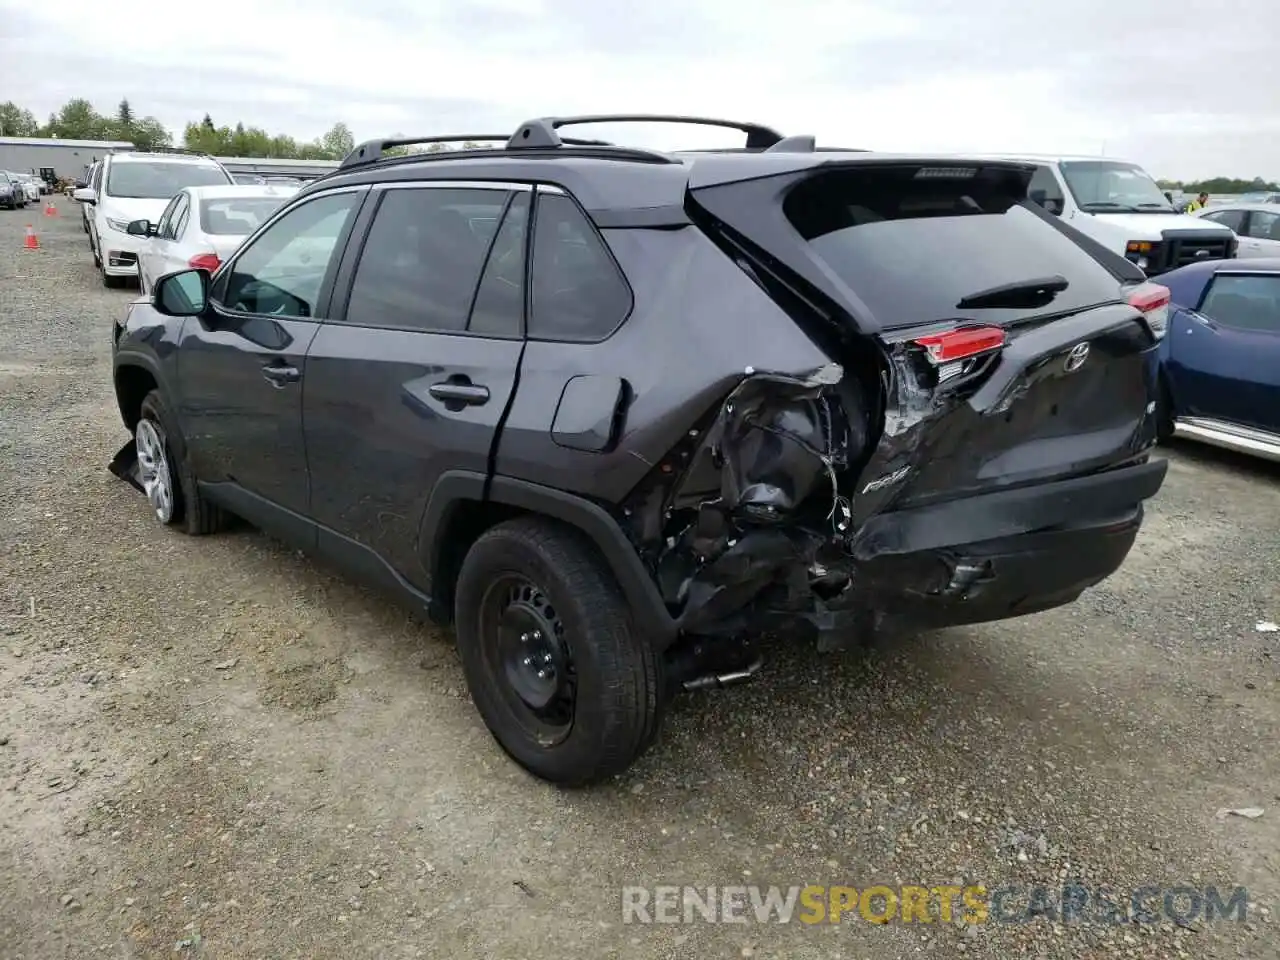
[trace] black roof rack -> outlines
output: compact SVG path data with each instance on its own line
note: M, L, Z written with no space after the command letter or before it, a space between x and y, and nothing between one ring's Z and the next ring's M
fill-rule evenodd
M747 135L746 148L751 149L766 149L783 141L783 135L765 125L723 119L678 115L646 114L602 114L561 117L547 117L530 120L520 125L507 144L508 149L521 148L553 148L571 142L559 136L557 131L564 126L604 123L664 123L706 126L740 130Z
M479 143L487 141L505 144L511 139L511 134L472 134L458 135L415 136L373 139L359 144L340 163L339 170L376 162L384 158L386 151L398 147L438 144L458 144ZM612 146L608 141L587 139L565 139L564 144L579 146ZM421 155L415 155L417 159L426 159ZM486 149L503 149L499 148L481 148Z

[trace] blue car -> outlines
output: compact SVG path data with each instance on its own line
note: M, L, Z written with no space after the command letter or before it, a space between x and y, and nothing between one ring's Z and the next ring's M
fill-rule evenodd
M1171 290L1171 313L1160 349L1160 378L1162 393L1160 432L1163 439L1176 435L1280 462L1280 258L1198 262L1161 275L1158 282Z

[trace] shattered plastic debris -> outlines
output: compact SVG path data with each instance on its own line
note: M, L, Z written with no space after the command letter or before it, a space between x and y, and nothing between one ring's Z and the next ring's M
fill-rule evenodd
M1260 818L1264 813L1264 808L1248 807L1250 808L1223 808L1218 810L1216 815L1217 819L1221 820L1225 819L1229 816L1236 816L1252 820Z
M1255 630L1258 632L1272 633L1280 631L1280 625L1271 621L1258 621L1255 625Z

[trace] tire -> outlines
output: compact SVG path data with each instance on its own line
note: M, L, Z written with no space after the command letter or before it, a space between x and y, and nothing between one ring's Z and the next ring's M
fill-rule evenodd
M544 518L529 517L503 523L482 534L466 555L457 581L455 614L457 641L467 682L477 709L498 744L515 761L538 778L565 786L583 786L607 779L627 769L656 738L661 709L659 662L651 646L636 630L622 592L592 544L574 529ZM554 683L560 691L569 677L575 694L566 724L560 699L545 709L553 719L546 721L519 695L513 673L529 683ZM550 681L534 680L526 651L536 663L549 663Z
M166 525L181 526L184 532L192 536L212 534L226 527L228 517L225 512L205 499L200 493L185 453L185 444L159 390L153 390L142 401L138 426L135 430L135 443L138 449L138 478L159 521ZM145 478L150 468L161 468L167 473L172 504L168 511L162 509L147 487ZM154 458L151 451L144 451L145 432L154 431L161 457ZM144 458L153 461L150 465L144 464Z

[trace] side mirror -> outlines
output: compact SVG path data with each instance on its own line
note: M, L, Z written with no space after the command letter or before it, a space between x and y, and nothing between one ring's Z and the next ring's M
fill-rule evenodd
M144 219L130 221L127 225L126 231L127 235L146 237L153 235L151 225L149 221Z
M80 202L91 204L95 204L97 199L96 192L92 188L86 187L77 187L73 194L73 198Z
M168 274L158 279L154 285L152 295L152 304L156 311L164 316L179 317L193 317L202 314L206 306L209 277L208 272L200 269L190 269Z

